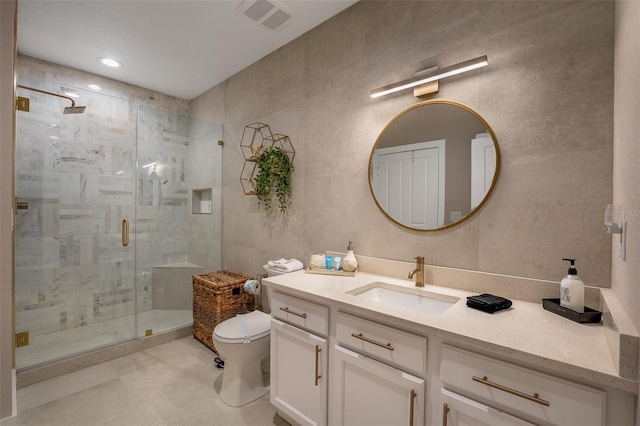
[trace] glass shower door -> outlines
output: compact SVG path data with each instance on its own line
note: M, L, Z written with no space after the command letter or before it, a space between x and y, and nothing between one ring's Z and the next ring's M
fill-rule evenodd
M218 142L222 137L222 125L180 113L140 104L138 108L137 157L137 206L136 249L138 337L164 332L191 325L193 321L192 275L221 269L221 209L222 147Z
M32 77L18 79L20 84L58 94L71 91L79 95L75 104L88 107L82 114L62 114L70 104L69 100L22 88L18 90L18 96L29 98L29 111L18 111L16 122L15 194L24 209L17 210L15 240L15 301L16 333L28 333L28 345L16 348L17 369L21 369L46 363L135 338L135 218L136 110L134 104L121 99Z

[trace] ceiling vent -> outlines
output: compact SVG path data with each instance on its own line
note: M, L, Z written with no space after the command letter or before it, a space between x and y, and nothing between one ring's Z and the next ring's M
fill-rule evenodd
M237 9L241 14L264 27L272 31L280 30L294 19L293 13L287 9L281 4L274 0L244 0Z

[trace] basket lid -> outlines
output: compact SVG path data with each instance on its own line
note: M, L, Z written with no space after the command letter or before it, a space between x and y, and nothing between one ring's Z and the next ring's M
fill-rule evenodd
M270 333L270 315L264 313L260 311L254 311L244 315L240 314L235 317L229 319L222 322L216 326L213 333L216 340L224 342L249 341L264 337Z
M193 275L194 280L203 281L208 285L216 287L226 287L232 285L244 284L248 280L252 278L246 275L226 270L221 270L219 271L211 272L203 274Z

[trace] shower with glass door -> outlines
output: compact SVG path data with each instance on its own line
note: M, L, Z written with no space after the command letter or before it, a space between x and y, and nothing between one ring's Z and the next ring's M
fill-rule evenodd
M188 326L192 323L191 276L220 266L219 196L221 183L222 147L217 144L222 132L222 125L145 104L19 73L17 94L23 101L28 98L28 109L16 112L15 192L19 207L15 221L15 307L16 331L25 344L15 348L18 371L153 334ZM209 202L204 210L200 203L203 198Z

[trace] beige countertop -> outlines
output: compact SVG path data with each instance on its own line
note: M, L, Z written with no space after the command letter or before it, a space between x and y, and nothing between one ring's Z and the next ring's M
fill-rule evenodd
M600 324L579 324L545 310L541 304L514 300L510 309L491 314L466 307L466 297L475 293L452 288L427 285L421 289L416 287L412 281L359 272L353 277L314 274L298 271L293 273L265 278L264 283L268 288L357 314L376 318L389 324L429 336L437 336L449 343L458 344L492 354L505 359L577 380L637 394L637 382L619 376L616 367L618 360L614 359L606 339L604 327ZM403 287L412 292L431 292L460 299L443 313L435 315L410 310L381 302L365 299L347 292L367 285L373 282L383 282Z

